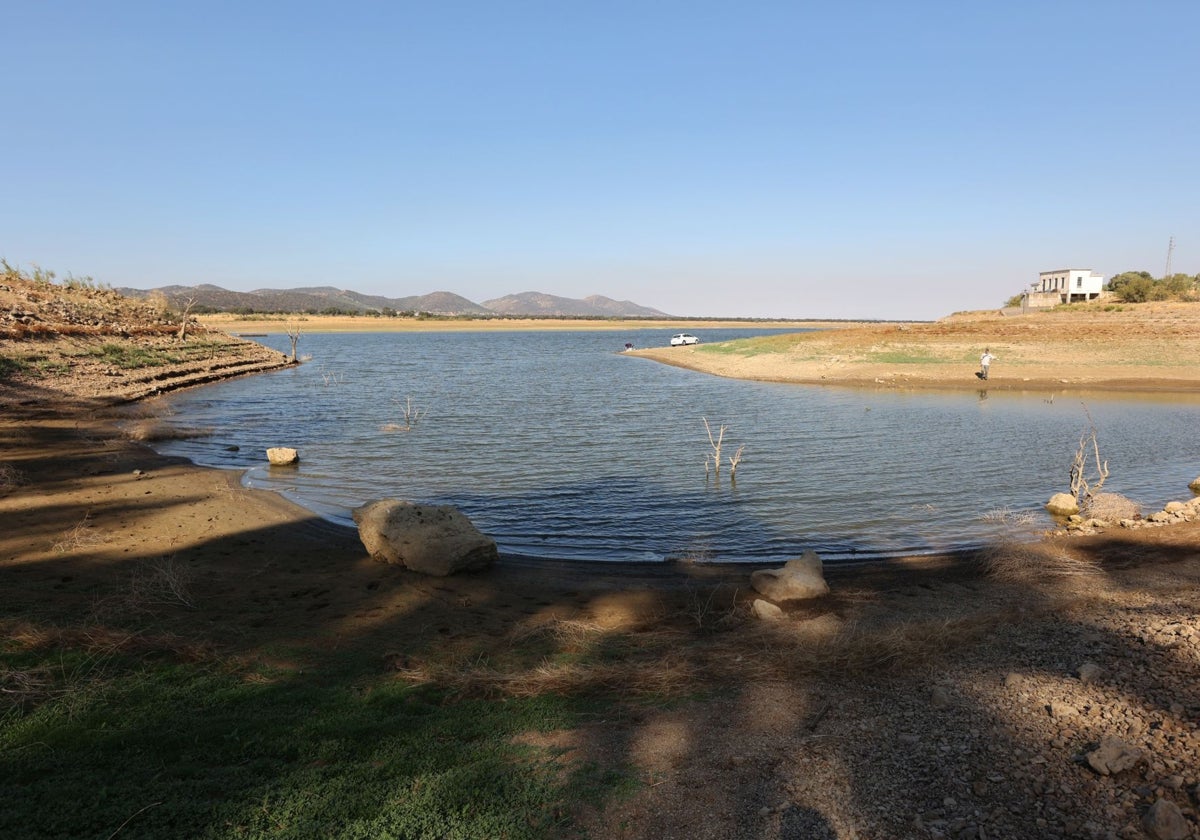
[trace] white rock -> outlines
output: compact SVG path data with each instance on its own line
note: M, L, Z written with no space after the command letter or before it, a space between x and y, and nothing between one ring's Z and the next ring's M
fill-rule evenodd
M296 449L284 447L273 447L266 450L267 457L271 465L290 465L298 463L298 453Z
M1054 515L1065 516L1071 516L1079 513L1079 509L1077 501L1074 497L1066 493L1056 493L1050 499L1045 506L1047 511Z
M768 621L776 621L781 620L784 616L782 609L776 605L761 599L756 599L752 605L752 611L755 617L761 620Z
M789 560L782 569L754 571L751 575L751 585L759 594L773 602L780 603L814 599L828 594L829 588L823 576L822 564L818 555L810 549L802 557Z
M444 576L458 572L486 569L498 558L495 541L481 533L462 512L450 505L422 505L400 500L388 499L372 501L352 511L354 521L358 524L360 538L372 557L429 575Z

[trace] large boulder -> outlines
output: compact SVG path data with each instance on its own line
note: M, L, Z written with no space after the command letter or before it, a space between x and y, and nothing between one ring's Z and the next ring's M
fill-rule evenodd
M298 463L298 453L296 449L284 447L273 447L266 450L268 460L271 465L281 466L292 465Z
M1071 516L1079 513L1079 507L1075 497L1066 493L1056 493L1050 499L1045 506L1047 511L1054 515L1063 516Z
M1196 493L1200 494L1200 476L1199 476L1189 484L1189 489Z
M450 505L426 505L391 499L371 501L352 511L353 518L359 527L359 536L371 556L424 574L445 576L460 572L486 569L498 558L495 541L481 533L462 512Z
M751 576L751 585L762 596L775 603L781 603L814 599L828 594L829 588L823 576L822 564L818 555L810 549L802 557L789 560L782 569L754 571Z

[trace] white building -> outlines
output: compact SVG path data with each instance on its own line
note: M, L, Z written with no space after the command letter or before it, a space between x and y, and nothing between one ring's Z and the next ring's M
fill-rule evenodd
M1094 300L1101 296L1105 277L1089 269L1062 269L1039 273L1039 280L1035 283L1023 294L1022 307L1042 307Z

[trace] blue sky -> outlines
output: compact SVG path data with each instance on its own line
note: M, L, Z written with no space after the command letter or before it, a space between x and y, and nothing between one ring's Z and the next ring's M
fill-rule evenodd
M7 120L0 137L0 257L133 288L205 282L239 290L326 285L397 297L446 289L478 302L521 291L628 299L678 315L935 319L952 311L996 307L1051 268L1164 271L1169 236L1176 237L1173 270L1200 273L1200 2L840 2L821 3L603 2L20 2L0 0L6 58L0 93Z

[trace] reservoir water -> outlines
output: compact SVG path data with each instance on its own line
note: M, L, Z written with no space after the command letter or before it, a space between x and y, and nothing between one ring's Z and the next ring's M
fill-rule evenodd
M1035 529L1052 527L1041 507L1052 493L1068 490L1068 469L1082 434L1094 423L1111 474L1104 489L1128 495L1150 512L1188 493L1186 485L1200 473L1195 397L985 392L922 392L772 384L722 379L619 353L626 340L640 346L666 344L669 331L636 331L303 334L299 350L312 360L287 370L210 385L163 398L174 426L212 430L206 436L157 444L159 449L207 465L245 470L246 484L283 493L326 517L350 524L350 509L368 500L391 497L457 506L506 553L525 556L617 561L781 561L812 547L828 562L971 547L1012 529L1010 513L1028 513ZM726 426L721 475L705 469L710 446L703 420L714 430ZM296 468L267 467L263 450L272 446L295 446L302 459ZM705 343L769 330L704 330ZM288 338L274 334L258 340L284 352ZM726 459L745 447L733 482ZM406 407L422 415L404 431Z

